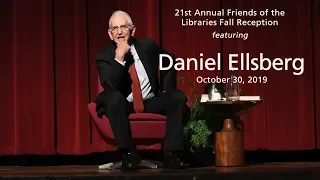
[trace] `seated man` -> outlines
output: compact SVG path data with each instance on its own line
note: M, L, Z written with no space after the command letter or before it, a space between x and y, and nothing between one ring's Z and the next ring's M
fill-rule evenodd
M113 42L106 46L96 55L96 61L101 84L104 90L96 99L98 115L104 114L109 118L117 146L122 155L122 170L136 170L140 162L140 158L135 150L135 146L131 140L130 127L128 114L137 112L160 113L167 116L165 137L164 144L164 168L173 168L175 169L184 168L186 164L179 159L177 154L184 150L183 137L183 117L186 110L186 103L187 99L184 93L176 89L176 72L173 67L172 69L160 72L161 76L159 81L158 76L159 54L169 54L165 50L161 48L151 39L137 39L132 37L136 30L129 15L122 11L116 11L111 16L109 22L109 36ZM169 60L163 62L165 66L168 66Z

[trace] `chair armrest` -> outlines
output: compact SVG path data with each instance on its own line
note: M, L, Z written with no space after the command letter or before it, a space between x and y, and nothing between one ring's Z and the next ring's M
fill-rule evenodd
M186 103L186 104L190 110L191 106L192 108L192 102L188 100Z

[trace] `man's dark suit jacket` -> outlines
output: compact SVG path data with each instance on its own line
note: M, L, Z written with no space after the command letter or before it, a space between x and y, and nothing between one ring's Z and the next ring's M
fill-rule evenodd
M177 80L176 79L176 71L174 68L175 60L175 56L169 53L165 50L157 45L153 40L148 38L140 39L132 38L132 44L134 45L140 59L146 71L151 85L152 91L156 97L160 92L168 92L172 90L176 89ZM103 48L96 56L96 63L100 79L101 85L103 87L104 91L99 94L96 98L95 102L97 105L97 112L100 118L104 113L103 103L102 101L104 96L113 91L118 91L122 93L125 98L132 92L131 87L131 80L128 71L129 66L134 62L133 58L130 51L126 54L125 58L126 64L125 66L122 65L114 59L115 57L116 44L113 42ZM160 71L160 79L158 74L159 72L159 54L167 54L171 56L173 60L173 64L172 68L168 70L164 70ZM168 58L163 58L162 62L164 67L168 67L170 62Z

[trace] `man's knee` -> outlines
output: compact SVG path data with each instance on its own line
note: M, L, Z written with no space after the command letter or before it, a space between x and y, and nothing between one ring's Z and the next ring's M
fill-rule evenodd
M111 92L106 95L104 100L107 105L108 103L108 106L115 106L122 103L125 103L126 101L125 97L118 91L114 91L112 92Z
M187 97L185 93L183 91L179 90L175 90L171 92L171 94L172 100L181 102L186 103L187 101Z

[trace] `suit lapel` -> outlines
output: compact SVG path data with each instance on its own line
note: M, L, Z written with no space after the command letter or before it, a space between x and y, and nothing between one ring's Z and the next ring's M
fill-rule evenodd
M114 42L112 42L111 45L111 54L113 58L115 58L115 54L116 46Z

